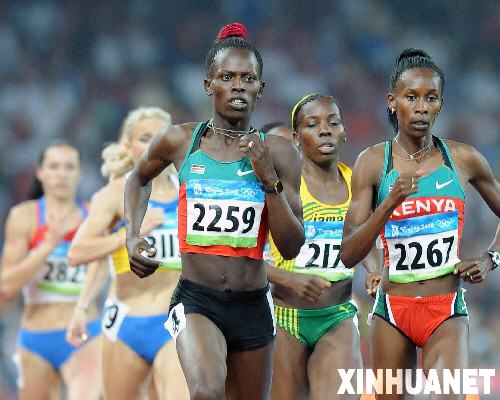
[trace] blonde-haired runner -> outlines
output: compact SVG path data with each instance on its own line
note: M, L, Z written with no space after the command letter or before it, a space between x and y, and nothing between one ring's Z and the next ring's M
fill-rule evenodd
M157 253L153 258L162 262L163 268L147 279L140 279L130 271L126 249L123 216L123 199L126 174L146 149L156 132L171 125L171 116L160 108L138 108L130 113L124 121L119 142L108 145L103 152L104 163L102 171L111 181L93 196L88 219L81 227L70 250L70 259L75 262L94 260L110 256L114 278L106 304L103 325L102 374L105 399L138 399L145 393L150 377L152 377L155 395L160 399L179 399L188 398L187 386L178 361L173 340L163 326L165 322L171 295L179 278L180 262L177 234L177 187L175 183L175 170L170 170L155 179L143 232L158 249ZM78 337L79 331L84 325L86 304L92 296L92 291L84 291L89 296L80 300L81 307L76 307L70 330ZM90 286L96 286L97 282L85 282Z

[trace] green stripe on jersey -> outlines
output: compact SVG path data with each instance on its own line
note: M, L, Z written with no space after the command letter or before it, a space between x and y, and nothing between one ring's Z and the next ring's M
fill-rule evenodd
M449 266L435 271L431 271L424 273L413 273L407 272L403 275L391 274L390 281L397 283L407 283L437 278L451 273L454 271L455 265L451 265Z
M257 237L248 237L250 238L240 237L241 238L230 236L216 236L194 235L188 234L185 242L192 245L203 246L220 245L224 245L234 247L256 247L257 243Z
M80 294L81 289L81 285L69 286L60 286L62 285L55 283L41 282L37 284L37 287L41 290L64 295L68 295L72 296Z
M354 269L350 269L349 271L345 272L340 272L332 271L327 268L294 268L293 272L301 274L311 274L316 276L321 277L331 282L341 281L347 279L352 279L354 275Z

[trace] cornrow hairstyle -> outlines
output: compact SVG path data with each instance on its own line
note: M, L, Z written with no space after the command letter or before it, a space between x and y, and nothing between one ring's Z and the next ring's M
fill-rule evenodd
M389 88L392 93L395 92L397 83L403 73L407 70L415 68L427 68L432 70L437 73L441 81L441 95L444 91L445 79L443 71L436 65L428 53L422 50L413 48L408 48L401 52L397 59L390 78ZM392 113L388 106L387 111L389 121L395 133L397 133L398 129L398 122L396 113Z
M258 69L259 79L262 75L263 69L263 63L261 55L257 49L252 44L247 41L247 30L244 24L235 22L224 26L219 32L215 41L215 43L209 51L206 57L205 62L206 75L209 77L212 66L218 53L225 49L229 48L246 49L254 54L258 63Z
M317 93L312 93L307 95L306 95L299 100L295 105L292 110L291 115L291 126L293 131L297 132L297 123L298 115L303 106L308 103L315 100L320 99L326 99L330 100L337 105L340 115L342 119L342 111L338 102L333 96L328 96L323 94Z
M70 147L77 151L79 157L81 156L79 149L69 141L63 138L55 138L50 140L48 144L41 150L37 166L40 167L43 163L47 150L54 147ZM40 180L34 175L28 191L28 200L35 200L45 195L44 194L43 186Z

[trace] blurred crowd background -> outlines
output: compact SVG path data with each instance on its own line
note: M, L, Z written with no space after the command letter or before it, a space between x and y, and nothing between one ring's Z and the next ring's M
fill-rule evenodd
M203 89L204 59L221 25L238 20L247 25L250 39L263 54L266 90L254 114L253 125L257 127L272 121L288 121L290 108L303 94L318 91L335 96L341 105L348 138L342 159L351 165L361 149L391 137L392 133L386 118L386 96L389 78L397 55L407 46L425 49L445 72L446 80L444 108L435 127L435 134L469 143L485 154L498 180L500 172L500 2L493 0L420 0L416 2L361 0L318 1L314 0L215 0L153 1L149 0L5 1L0 2L0 220L3 226L9 207L26 198L41 148L53 137L70 138L82 151L84 175L80 196L87 198L104 183L99 173L102 144L117 139L121 120L131 108L141 105L162 106L171 113L175 123L207 119L210 114L210 102ZM498 305L500 281L495 270L482 285L468 286L467 300L471 318L470 337L471 367L499 368L500 361L500 311ZM479 254L489 245L498 220L473 191L469 191L462 254L465 258ZM17 300L9 304L0 304L0 399L11 398L15 381L14 365L11 361L22 302ZM362 306L361 328L364 357L368 356L366 315L372 303L363 291L363 273L360 269L356 282L356 295ZM498 376L494 384L500 392Z

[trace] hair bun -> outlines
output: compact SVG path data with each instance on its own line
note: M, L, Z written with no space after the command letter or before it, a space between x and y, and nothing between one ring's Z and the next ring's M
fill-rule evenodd
M232 23L222 27L217 36L215 42L217 43L227 38L232 37L239 37L247 41L247 30L246 26L237 22Z
M407 48L401 52L397 59L397 63L401 62L404 59L414 57L421 57L431 59L430 55L424 51L420 49L412 48Z

